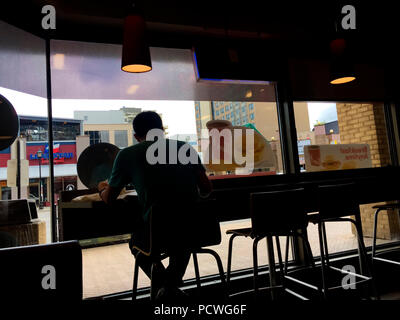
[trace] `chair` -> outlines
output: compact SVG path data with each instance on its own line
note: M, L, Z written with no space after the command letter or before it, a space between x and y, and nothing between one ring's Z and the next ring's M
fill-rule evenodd
M301 236L307 255L312 258L311 249L306 237L302 236L300 230L305 230L307 223L304 201L306 195L304 188L275 191L250 193L250 204L251 228L245 228L228 230L226 234L231 234L229 241L227 275L227 282L229 285L231 272L233 240L238 236L251 237L253 240L253 253L254 293L257 294L258 290L258 264L257 249L259 241L266 237L269 268L269 274L271 294L272 299L275 299L274 289L281 288L290 293L299 296L284 286L284 282L285 278L293 278L288 276L287 267L288 261L289 241L291 237ZM281 285L277 285L273 240L274 236L276 242L281 278ZM285 255L285 266L283 267L279 236L287 236Z
M374 260L392 264L400 266L400 262L380 257L378 257L378 253L376 251L377 229L379 213L383 211L400 209L400 203L398 202L393 202L395 203L390 203L379 205L374 206L373 209L376 209L374 216L373 236L372 249L372 262L374 262Z
M154 270L156 263L168 257L168 252L170 248L185 250L190 252L193 258L197 288L200 290L201 286L197 254L210 254L215 258L219 272L220 279L223 292L225 292L225 276L221 260L219 256L215 251L205 247L216 245L220 244L221 240L220 226L215 211L215 200L207 200L196 203L190 202L179 204L179 209L176 203L167 202L163 202L153 205L151 209L148 227L148 239L147 244L135 244L134 246L139 252L136 257L133 281L132 300L136 301L139 267L138 260L142 254L151 257L153 261L152 268L152 272ZM154 301L156 294L154 288L153 275L151 281L151 289L150 300Z
M318 225L318 231L321 261L322 289L323 298L328 298L328 291L343 287L339 285L333 287L329 287L327 274L330 270L351 275L359 279L355 284L367 282L372 283L373 289L376 290L373 280L371 267L368 262L367 253L363 239L359 205L355 197L356 188L354 183L345 183L347 184L327 185L322 185L318 186L315 195L318 200L318 204L319 210L318 214L309 215L309 221ZM353 273L333 266L329 259L329 254L325 222L351 222L355 227L358 244L358 252L360 273ZM351 219L349 216L355 216Z

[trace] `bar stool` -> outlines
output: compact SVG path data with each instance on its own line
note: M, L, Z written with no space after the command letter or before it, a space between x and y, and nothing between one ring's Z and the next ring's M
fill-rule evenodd
M388 259L382 258L377 256L376 250L377 230L378 219L379 213L383 211L400 209L400 204L399 202L396 202L392 203L388 203L386 204L373 206L373 209L376 209L374 216L373 238L372 249L372 262L375 260L400 266L400 262Z
M134 246L139 252L136 257L134 271L132 295L132 300L136 301L139 269L139 261L142 256L149 256L152 260L152 271L150 300L153 302L157 293L154 289L153 273L157 263L168 257L171 247L175 250L184 250L192 254L195 272L196 284L199 291L201 287L200 274L197 257L197 254L211 254L215 259L217 264L223 294L225 291L225 277L222 263L218 254L213 250L206 247L220 244L221 240L220 226L214 211L212 209L215 202L213 199L196 203L188 203L177 210L175 203L166 203L153 205L150 211L148 237L149 240L146 245L136 244Z
M253 239L253 269L254 277L253 282L255 295L258 291L258 262L257 249L259 241L266 238L269 270L269 278L271 293L271 298L275 300L276 296L273 292L277 289L283 289L287 292L306 300L306 298L299 295L284 286L284 282L285 278L295 279L289 276L287 271L289 244L290 237L300 236L303 241L307 254L312 257L311 248L306 237L304 237L297 231L306 229L307 223L307 219L304 202L306 194L304 189L296 189L251 193L250 202L251 228L244 228L228 230L226 233L231 235L229 240L227 274L227 280L228 286L230 281L232 257L233 241L236 237L249 237ZM275 238L279 263L281 284L279 286L276 277L273 237ZM283 267L279 236L286 236L285 264Z
M318 231L321 261L322 289L322 293L325 300L328 296L328 291L341 288L342 285L330 287L327 282L327 272L331 270L342 273L349 274L361 280L355 282L355 285L365 282L372 283L372 287L375 294L376 292L374 281L370 264L368 263L367 254L363 238L360 214L359 205L354 198L355 190L355 183L348 183L336 185L322 185L318 186L315 195L318 200L319 212L316 214L309 215L309 221L318 225ZM329 222L351 222L355 227L358 244L358 250L360 273L354 273L334 267L329 260L328 244L325 223ZM347 217L354 216L354 219Z

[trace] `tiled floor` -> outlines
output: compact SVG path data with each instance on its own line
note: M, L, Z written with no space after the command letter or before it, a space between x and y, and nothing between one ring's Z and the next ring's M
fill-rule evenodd
M134 259L129 250L128 244L119 244L115 245L86 249L83 250L83 274L84 298L93 297L123 291L131 290L132 286ZM327 232L330 252L337 252L357 248L356 238L352 235L349 223L332 223L327 224ZM236 238L234 243L232 269L235 270L252 267L252 240L244 238ZM249 220L235 221L237 222L221 223L221 231L223 236L221 244L213 248L219 254L226 270L227 255L228 253L228 242L229 238L225 235L225 231L234 228L247 227L251 224ZM199 255L200 274L205 275L215 274L219 271L212 257L205 255ZM315 225L310 225L308 230L310 242L314 255L319 255L319 251L317 229ZM266 249L265 241L261 241L258 248L259 258L259 265L267 264ZM148 286L150 282L142 272L139 276L139 286ZM194 269L191 261L185 274L185 279L194 277ZM371 238L365 238L366 245L370 245ZM282 248L284 244L283 238L281 244ZM378 243L388 242L380 240Z

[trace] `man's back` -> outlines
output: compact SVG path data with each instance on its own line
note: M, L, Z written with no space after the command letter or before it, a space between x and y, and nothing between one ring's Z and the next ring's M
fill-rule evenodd
M179 141L165 139L166 147L166 153L165 162L152 164L149 158L153 155L159 156L160 155L148 149L156 142L152 141L144 141L136 145L121 150L117 157L109 183L111 187L121 187L127 184L133 184L138 194L139 200L143 206L143 213L146 220L151 205L158 201L163 200L174 202L179 202L196 201L198 197L197 179L196 170L204 170L196 153L197 163L182 164L178 156L179 149L186 143ZM157 151L162 153L162 150Z

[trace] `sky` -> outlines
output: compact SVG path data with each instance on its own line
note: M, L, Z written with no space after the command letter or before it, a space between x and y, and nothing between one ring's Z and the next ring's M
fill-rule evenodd
M53 99L53 117L64 118L73 118L75 110L118 110L123 107L135 107L144 110L152 110L161 113L164 125L168 126L168 134L171 136L177 134L196 134L196 125L194 103L193 101L135 100L97 100L93 99L89 100L81 99ZM12 103L18 114L22 115L43 116L47 117L47 99L28 94L0 87L0 93L4 96ZM310 125L311 129L317 121L324 122L328 122L337 120L336 103L321 103L313 102L308 104Z
M162 115L164 125L168 126L168 134L171 136L177 134L196 134L196 125L194 103L193 101L177 101L143 100L98 100L92 99L88 100L82 99L53 99L52 104L53 118L74 118L74 110L118 110L123 107L135 107L144 110L152 110ZM13 105L17 113L21 115L43 116L47 117L47 100L43 98L0 87L0 93L8 99Z
M311 102L313 103L308 103L308 107L310 124L311 129L313 128L315 123L319 121L320 122L327 122L336 121L337 119L336 103L325 103Z

